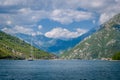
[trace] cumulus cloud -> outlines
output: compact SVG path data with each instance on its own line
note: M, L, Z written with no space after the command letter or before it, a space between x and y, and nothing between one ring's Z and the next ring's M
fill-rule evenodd
M81 35L86 32L86 30L78 28L76 31L77 32L72 32L67 29L59 27L55 28L54 28L50 31L45 33L45 36L50 38L63 39L75 38Z
M101 23L99 24L101 24L110 19L113 15L110 15L109 13L109 15L105 13L101 14L99 22Z
M17 25L16 26L12 28L6 27L1 30L7 33L12 34L21 33L29 35L35 35L33 36L38 35L42 35L42 33L38 31L35 32L33 29L21 26Z
M38 25L38 29L41 30L42 29L42 25Z
M41 20L44 19L48 19L59 22L62 24L68 24L74 22L79 22L85 20L90 20L95 18L93 17L97 17L100 16L99 18L99 23L102 24L103 23L110 19L113 16L118 13L120 13L120 9L119 4L120 6L120 0L68 0L70 1L66 0L36 0L38 1L32 0L0 0L0 24L4 24L11 25L15 28L16 27L12 25L20 25L25 27L22 28L25 28L24 31L26 28L24 25L33 25L37 23ZM93 22L94 24L98 23L98 22L94 21ZM36 27L39 29L41 28Z
M30 28L27 28L22 26L16 25L16 26L12 28L8 28L6 27L1 30L7 33L13 33L11 34L19 33L30 34L32 34L30 33L34 31Z
M91 19L93 16L93 14L91 12L81 11L74 10L68 9L63 10L65 9L56 9L51 11L39 10L32 10L29 8L20 8L22 9L18 9L17 13L12 15L13 14L7 16L9 16L8 18L12 20L14 23L15 24L20 25L33 24L39 21L40 20L47 18L52 20L55 21L59 22L63 24L73 23L72 22L74 21L79 22L77 21L87 20Z
M59 0L61 1L55 0L40 0L36 1L32 0L1 0L0 5L1 5L0 8L1 9L0 13L6 13L10 14L13 13L17 13L13 15L9 15L12 20L17 24L31 24L35 23L39 20L46 18L50 19L63 23L70 23L74 21L78 21L85 20L91 18L92 15L90 14L95 12L100 14L101 16L105 13L111 13L112 10L114 13L119 12L120 8L119 9L120 1L118 0L90 0L92 1L86 0L75 0L77 1L71 0L70 1L64 0ZM87 10L87 13L86 11L82 11L76 10L80 8Z
M48 14L49 13L43 10L41 11L34 11L29 8L22 8L21 10L20 8L16 14L6 14L8 15L4 14L3 15L2 17L1 15L1 17L5 18L5 22L7 19L13 20L11 21L16 25L30 25L34 24L40 20L46 18L46 17ZM5 16L9 16L6 18L4 17Z
M13 22L9 20L5 23L7 23L7 25L11 25L12 23Z
M102 24L107 21L115 15L119 13L120 13L120 9L119 5L114 6L110 7L109 7L105 10L107 11L105 11L100 14L99 23Z
M91 18L92 18L92 13L88 12L81 11L71 10L69 9L65 10L61 9L63 10L57 9L55 10L53 10L52 14L50 16L52 20L60 22L64 24L64 23L67 24L65 23L70 23L74 21L78 21L87 20Z

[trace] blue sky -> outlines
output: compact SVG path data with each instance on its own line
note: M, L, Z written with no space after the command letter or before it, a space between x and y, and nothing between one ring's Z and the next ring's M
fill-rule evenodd
M81 35L89 30L94 27L98 26L103 23L110 19L113 16L119 13L120 13L120 0L0 0L0 24L1 30L10 34L23 33L23 34L34 35L45 35L46 37L53 38L61 39L65 38L69 39L70 38L75 38ZM4 26L7 25L9 26Z

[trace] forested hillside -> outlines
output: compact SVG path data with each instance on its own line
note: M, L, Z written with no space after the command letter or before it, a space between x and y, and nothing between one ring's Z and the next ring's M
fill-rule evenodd
M27 59L31 57L31 56L36 59L49 59L54 58L54 55L52 54L50 54L42 50L40 50L32 46L24 41L19 39L19 38L14 37L1 31L0 32L0 59Z

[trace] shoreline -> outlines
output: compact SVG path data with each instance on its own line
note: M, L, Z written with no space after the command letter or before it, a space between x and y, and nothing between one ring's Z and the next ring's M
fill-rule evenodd
M31 61L42 60L81 60L82 61L86 59L34 59ZM120 61L120 60L107 60L95 59L97 60L92 59L90 60L85 60L88 61ZM30 60L28 59L0 59L1 60L20 60L23 61L21 60L28 61Z

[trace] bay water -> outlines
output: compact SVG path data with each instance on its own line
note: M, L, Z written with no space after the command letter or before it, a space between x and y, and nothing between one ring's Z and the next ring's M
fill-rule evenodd
M110 61L92 60L36 60L32 61L22 60L0 60L0 80L120 80L120 61Z

